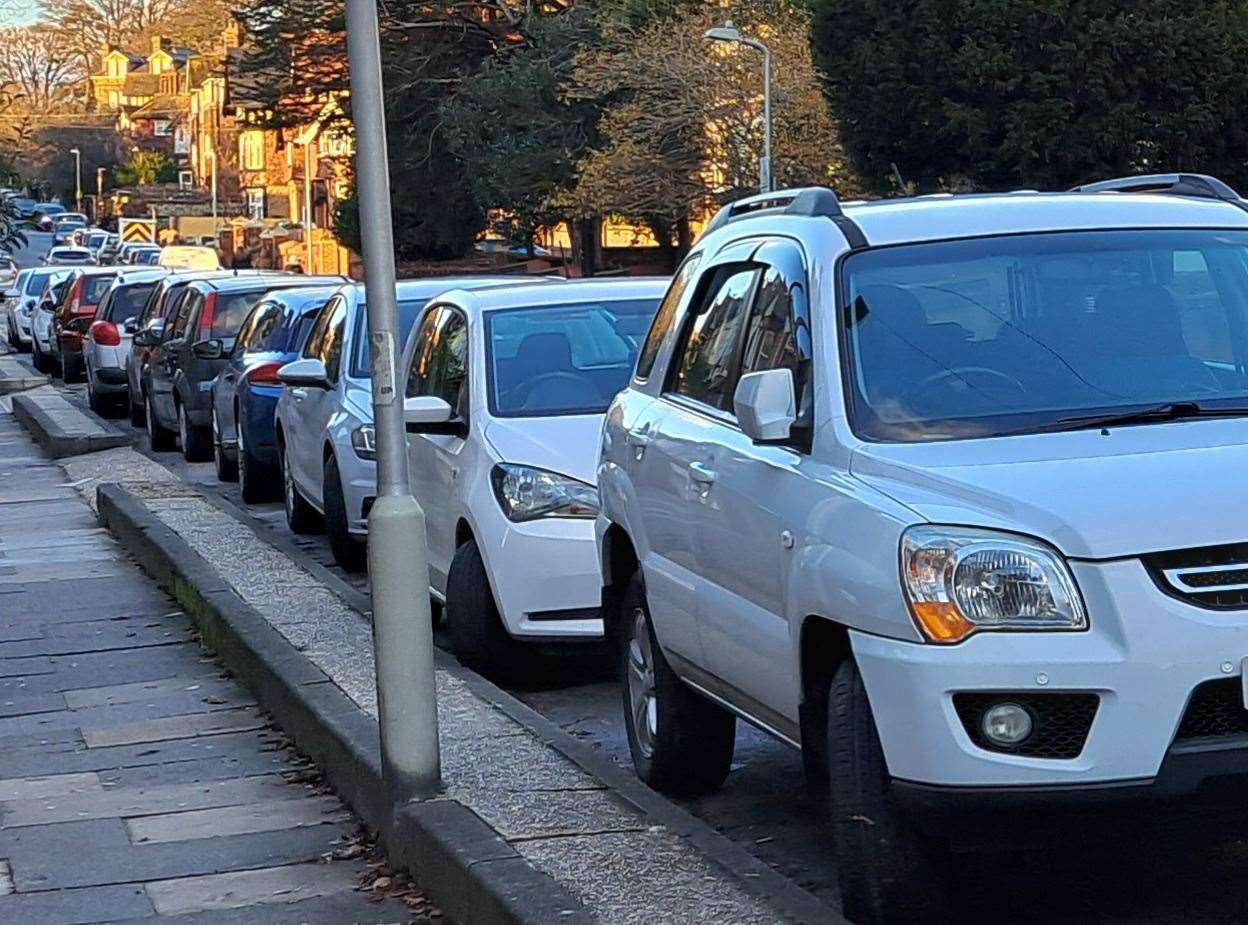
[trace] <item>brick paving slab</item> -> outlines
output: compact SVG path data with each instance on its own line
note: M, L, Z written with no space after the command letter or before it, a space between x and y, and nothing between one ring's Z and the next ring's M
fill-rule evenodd
M131 920L157 925L377 924L413 921L406 906L394 899L376 903L356 888L368 871L362 859L324 861L357 833L358 822L336 797L306 783L307 761L289 754L250 695L231 681L192 637L192 624L100 527L73 482L0 413L0 814L0 922L4 925L74 925Z

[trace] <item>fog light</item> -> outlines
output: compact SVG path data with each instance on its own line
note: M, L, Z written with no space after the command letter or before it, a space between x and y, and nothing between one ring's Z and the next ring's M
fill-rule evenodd
M1008 747L1020 745L1031 735L1033 728L1033 721L1029 712L1023 707L1015 703L1006 702L994 705L984 712L981 722L981 729L987 739L997 745Z

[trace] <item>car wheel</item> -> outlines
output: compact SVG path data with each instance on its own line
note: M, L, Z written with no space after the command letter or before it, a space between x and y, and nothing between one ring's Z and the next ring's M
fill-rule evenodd
M277 496L276 486L278 482L273 467L255 458L248 448L245 439L246 430L239 418L237 428L237 471L241 497L245 503L254 504L275 500Z
M475 541L469 540L459 546L451 563L448 575L444 617L454 653L462 664L480 674L503 683L528 687L540 678L540 655L535 650L512 637L506 630L494 600L485 564Z
M320 514L304 499L295 483L292 471L288 461L286 447L281 448L281 470L283 486L283 496L287 523L292 532L299 534L309 534L318 532L322 525Z
M129 406L130 414L130 423L136 427L144 427L146 423L146 409L144 403L134 401L133 392L130 392L125 399Z
M71 355L67 354L62 354L62 379L66 384L70 384L78 382L80 378L79 362Z
M736 716L692 690L677 677L666 660L652 628L642 577L636 574L625 593L620 612L625 623L620 650L623 698L627 736L636 772L643 782L657 791L672 794L692 794L710 792L722 785L730 770L735 743Z
M232 482L238 480L238 470L237 463L228 457L223 446L218 417L214 406L211 416L212 426L211 424L214 462L218 480L224 482Z
M178 414L179 440L184 458L189 462L197 462L206 460L211 456L210 434L205 433L205 429L194 426L190 421L189 416L183 404L178 403L177 408Z
M169 451L176 448L176 434L159 423L155 415L151 395L146 395L144 399L145 419L146 428L149 435L152 451Z
M944 921L943 878L937 875L942 853L938 845L923 836L908 823L891 793L891 782L864 685L853 661L845 660L837 670L829 688L827 738L833 837L844 916L857 923Z
M349 532L349 518L336 457L331 453L324 465L323 493L325 510L325 524L332 553L337 564L348 572L360 572L366 568L367 551L365 543L359 541Z
M89 373L86 377L88 404L90 408L93 412L102 416L106 416L110 410L94 389L92 379Z
M32 339L32 364L36 371L47 374L50 370L48 360L39 345L37 339Z

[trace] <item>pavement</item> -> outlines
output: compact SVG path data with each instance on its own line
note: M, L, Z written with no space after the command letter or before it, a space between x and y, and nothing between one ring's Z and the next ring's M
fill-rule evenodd
M417 920L399 899L360 890L379 877L359 836L358 822L305 761L287 747L284 736L196 642L191 622L126 555L57 466L45 458L10 414L0 415L0 921L8 925L57 925L125 921L193 923L391 923Z

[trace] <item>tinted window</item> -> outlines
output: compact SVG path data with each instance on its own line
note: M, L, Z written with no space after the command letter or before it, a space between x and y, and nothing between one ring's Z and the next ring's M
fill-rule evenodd
M558 305L488 312L485 317L491 408L496 415L504 416L602 413L613 398L626 385L645 332L649 328L658 304L653 298L636 300Z
M406 393L409 397L434 395L443 398L461 418L466 408L468 332L466 320L460 312L444 307L431 309L422 321L407 382Z
M318 355L324 364L330 380L337 381L341 367L343 342L345 331L345 309L336 313L322 343Z
M102 305L100 317L116 323L122 322L131 317L137 317L144 307L156 284L152 283L142 283L140 284L123 285L113 289L106 306Z
M844 273L851 423L867 438L907 442L1000 434L1072 426L1070 418L1176 402L1239 407L1248 401L1248 233L1210 230L1152 230L1030 235L917 245L859 253L847 259Z
M97 304L113 283L114 277L106 275L89 276L84 279L84 286L83 301L87 304Z
M37 296L41 294L50 275L50 271L32 273L28 278L25 291L27 295L33 296Z
M370 349L367 335L368 329L366 306L362 301L358 307L358 316L352 366L352 375L356 378L369 378L371 374ZM396 337L396 349L401 354L416 320L427 302L424 298L398 302L398 323Z
M636 375L640 379L645 379L650 375L659 350L674 322L679 304L693 277L700 260L700 255L691 255L678 271L668 291L660 304L648 334L639 354Z
M310 358L319 356L325 336L334 313L342 304L341 299L333 299L324 306L315 316L303 350L303 356Z
M749 297L760 272L756 268L733 271L723 271L717 285L712 284L711 295L692 319L685 333L675 378L670 384L670 390L720 410L729 410L737 376L736 368Z
M196 291L186 291L178 301L176 311L171 324L167 323L167 329L165 333L165 340L184 335L191 315L203 300L202 295Z
M204 326L201 322L201 329L204 339L231 339L236 336L243 322L253 307L263 294L263 289L251 292L229 293L217 293L211 325L207 330L203 330Z
M280 306L270 302L259 302L248 316L239 333L236 348L238 352L254 352L264 349L264 344L282 319L282 310Z

